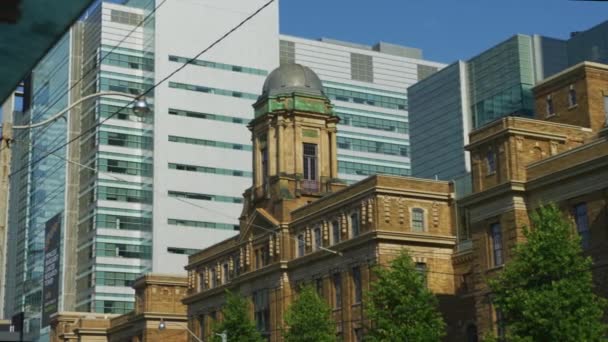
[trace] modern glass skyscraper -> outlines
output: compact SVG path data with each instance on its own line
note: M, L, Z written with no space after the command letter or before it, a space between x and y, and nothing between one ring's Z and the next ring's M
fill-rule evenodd
M466 61L458 61L426 79L415 84L408 89L409 94L413 176L448 180L461 177L471 170L464 147L468 142L468 135L471 130L482 126L498 118L510 115L532 117L534 108L531 89L537 82L583 60L600 61L608 58L608 51L605 47L608 36L608 23L603 23L589 30L578 33L568 40L563 40L534 35L516 35Z
M381 42L373 46L362 45L328 39L312 40L282 35L280 45L281 63L299 63L309 67L318 74L323 83L325 93L332 101L336 113L340 118L338 133L338 169L340 178L353 182L374 174L380 173L406 176L411 174L407 87L432 74L445 65L422 59L422 51L418 49L394 45Z

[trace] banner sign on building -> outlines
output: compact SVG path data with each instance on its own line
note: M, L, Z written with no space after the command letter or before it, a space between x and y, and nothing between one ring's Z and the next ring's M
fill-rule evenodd
M45 229L44 262L43 287L41 327L49 326L50 316L58 311L59 284L60 266L60 248L61 226L62 213L59 213L46 222Z

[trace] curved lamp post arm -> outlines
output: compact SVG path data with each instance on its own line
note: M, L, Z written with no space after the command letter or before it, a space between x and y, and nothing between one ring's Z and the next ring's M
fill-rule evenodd
M52 116L52 117L37 123L29 125L20 125L22 126L15 125L11 127L14 129L28 129L43 126L52 122L60 118L64 114L70 110L77 105L87 100L95 97L106 96L118 96L127 97L133 99L137 99L141 96L137 96L119 92L113 92L109 91L107 92L101 92L88 95L81 98L75 102L67 108Z

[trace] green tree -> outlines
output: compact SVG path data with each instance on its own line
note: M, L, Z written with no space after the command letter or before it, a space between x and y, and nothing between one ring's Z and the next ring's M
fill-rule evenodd
M437 299L425 286L425 276L415 269L412 259L405 250L400 255L390 263L390 267L377 267L373 270L377 278L372 284L365 303L367 316L372 322L364 341L408 341L412 342L427 341L440 341L445 334L445 324L442 317L437 308Z
M249 316L249 305L246 299L239 294L235 294L229 291L225 291L226 303L222 310L223 316L223 320L213 328L214 332L213 340L220 342L221 338L214 333L222 333L225 332L227 336L227 341L258 342L262 342L264 340L256 328Z
M299 295L289 307L285 316L285 321L287 328L284 337L286 342L325 342L336 341L335 332L336 325L331 318L331 310L324 300L320 298L315 290L309 286L305 286L301 291Z
M516 246L513 259L506 266L498 277L488 281L493 294L492 300L497 309L501 311L509 341L601 341L607 330L602 321L606 300L594 295L591 270L592 263L591 258L582 256L581 240L571 223L564 218L554 203L541 208L530 216L533 229L524 228L523 232L527 241Z

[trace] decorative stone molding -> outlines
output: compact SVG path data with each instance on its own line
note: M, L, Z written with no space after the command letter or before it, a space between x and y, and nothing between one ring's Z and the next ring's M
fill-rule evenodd
M241 246L239 249L239 255L238 253L239 263L239 267L240 269L244 269L245 264L244 257L245 251L243 247Z
M523 147L524 137L520 136L517 136L515 137L516 141L516 145L517 151L523 151Z
M348 222L347 218L346 213L342 212L340 217L341 223L340 221L341 231L342 234L346 234L348 229Z
M432 205L432 217L433 227L437 228L439 225L439 206L437 202L435 200Z
M269 239L268 243L269 247L269 255L270 257L274 257L274 239L273 235L269 235Z
M312 245L311 232L311 228L308 226L307 225L305 232L305 243L306 247L311 247Z
M384 220L387 224L388 223L390 222L391 210L391 197L389 196L378 196L382 203L383 215Z
M556 141L551 141L550 144L550 151L551 155L555 155L558 154L558 142Z
M413 257L412 258L415 263L427 263L427 258L425 257L415 256Z
M280 256L280 250L281 236L279 234L275 234L275 241L276 255L279 256Z
M323 240L325 241L329 241L329 224L327 220L323 220L322 223Z
M400 197L399 197L397 201L398 203L398 212L399 222L400 224L404 224L406 221L405 212L407 211L407 207L406 207L404 198Z
M371 198L367 201L367 220L369 224L373 223L373 206L374 200L375 199Z

